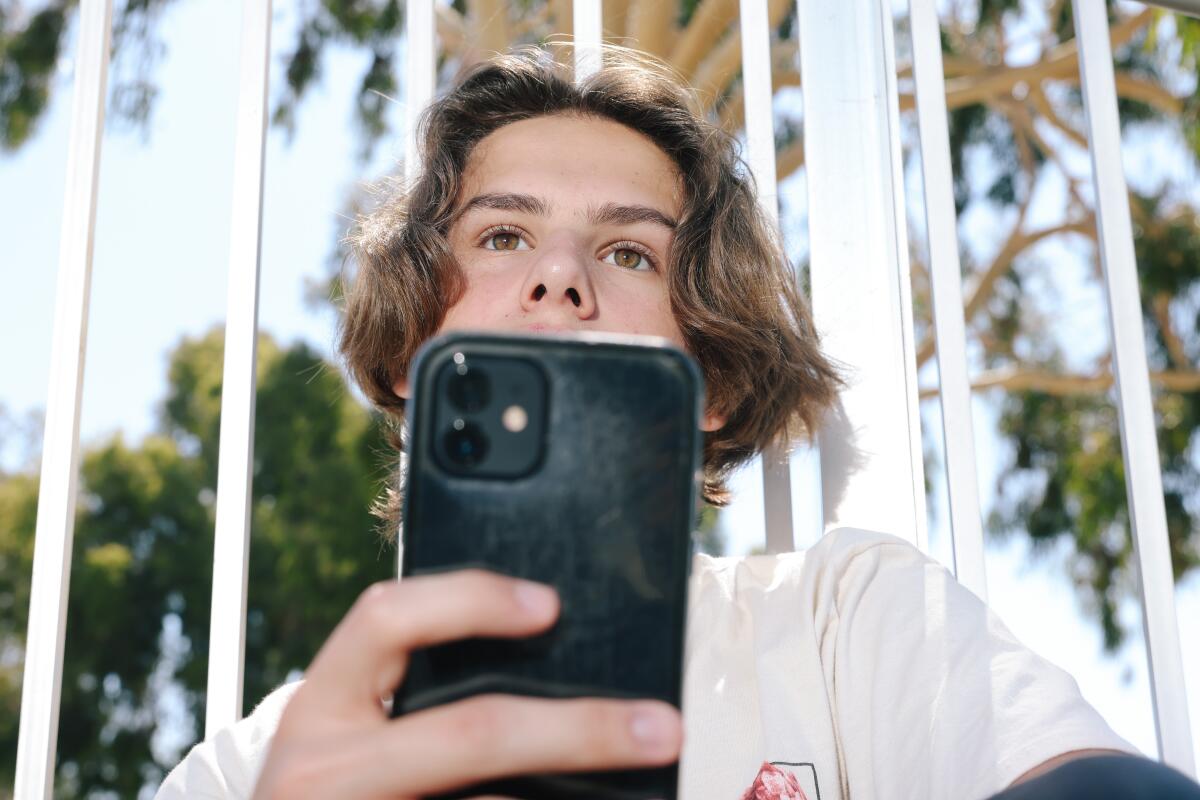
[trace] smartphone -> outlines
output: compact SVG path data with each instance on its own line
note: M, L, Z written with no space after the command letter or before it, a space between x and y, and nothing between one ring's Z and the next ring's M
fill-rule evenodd
M473 639L414 652L404 681L395 694L394 716L482 693L503 693L552 698L582 697L653 698L680 706L687 584L692 548L700 454L699 422L704 393L699 369L687 354L659 339L607 335L525 336L456 333L427 342L414 361L403 511L401 576L477 567L553 585L561 595L561 618L546 634L523 640ZM642 800L676 797L677 765L661 768L581 774L532 775L476 787L454 797L494 794L522 798L601 798Z

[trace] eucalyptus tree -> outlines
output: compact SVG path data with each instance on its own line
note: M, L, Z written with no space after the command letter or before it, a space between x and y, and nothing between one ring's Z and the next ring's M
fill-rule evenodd
M1118 609L1133 587L1130 537L1108 348L1100 329L1084 336L1061 324L1081 298L1099 303L1094 204L1087 175L1086 143L1070 2L952 1L943 5L942 43L974 389L995 405L1006 450L988 528L997 536L1027 537L1041 550L1067 543L1067 567L1081 599L1115 648L1125 634ZM66 657L58 784L63 797L107 790L125 796L157 778L195 729L203 689L221 345L216 335L182 344L174 354L159 430L140 444L114 440L85 454ZM302 345L285 350L263 340L260 383L247 696L254 699L306 661L359 587L388 570L386 554L371 561L367 510L383 476L387 450L371 417L346 390L339 373ZM1110 30L1128 162L1134 227L1173 563L1178 576L1200 564L1200 445L1200 199L1193 184L1200 158L1200 22L1124 2L1110 4ZM354 99L363 156L388 133L402 79L398 55L404 24L400 0L314 0L299 5L273 97L272 121L294 130L300 107L321 82L332 47L369 53ZM605 0L606 39L653 53L691 83L710 117L735 136L744 124L737 0ZM0 146L12 152L34 138L54 91L77 0L0 4ZM13 762L37 477L27 470L0 476L0 787ZM436 4L440 81L513 44L546 42L571 28L571 0L459 0ZM159 16L183 0L128 0L116 11L110 121L153 131ZM781 183L804 173L803 115L794 0L767 0L776 104L777 160ZM937 392L927 269L922 246L912 251L917 354L929 402ZM913 92L904 16L897 18L898 82L910 170ZM789 247L803 277L807 259L801 236ZM784 220L802 217L803 208L785 208Z

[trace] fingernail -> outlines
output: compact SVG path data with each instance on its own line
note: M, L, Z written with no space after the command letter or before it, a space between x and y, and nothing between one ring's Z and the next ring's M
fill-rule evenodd
M674 740L674 729L677 724L676 715L665 707L655 704L645 704L635 709L631 721L631 731L634 739L640 744L649 748L658 749Z
M518 603L525 609L535 615L541 617L550 614L555 608L557 601L557 595L554 589L545 585L527 581L521 581L516 584L515 593Z

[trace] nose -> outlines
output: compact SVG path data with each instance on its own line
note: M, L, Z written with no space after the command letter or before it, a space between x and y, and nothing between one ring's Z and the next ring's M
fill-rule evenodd
M596 299L589 272L586 252L569 241L561 240L552 243L548 242L540 248L521 287L521 305L526 312L533 312L539 310L565 312L581 320L590 319L596 313Z

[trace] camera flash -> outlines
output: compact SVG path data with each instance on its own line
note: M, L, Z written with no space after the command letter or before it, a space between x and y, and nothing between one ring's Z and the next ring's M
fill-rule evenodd
M518 405L511 405L504 410L501 416L501 421L504 428L510 432L515 433L519 433L525 429L528 423L528 415L524 408Z

